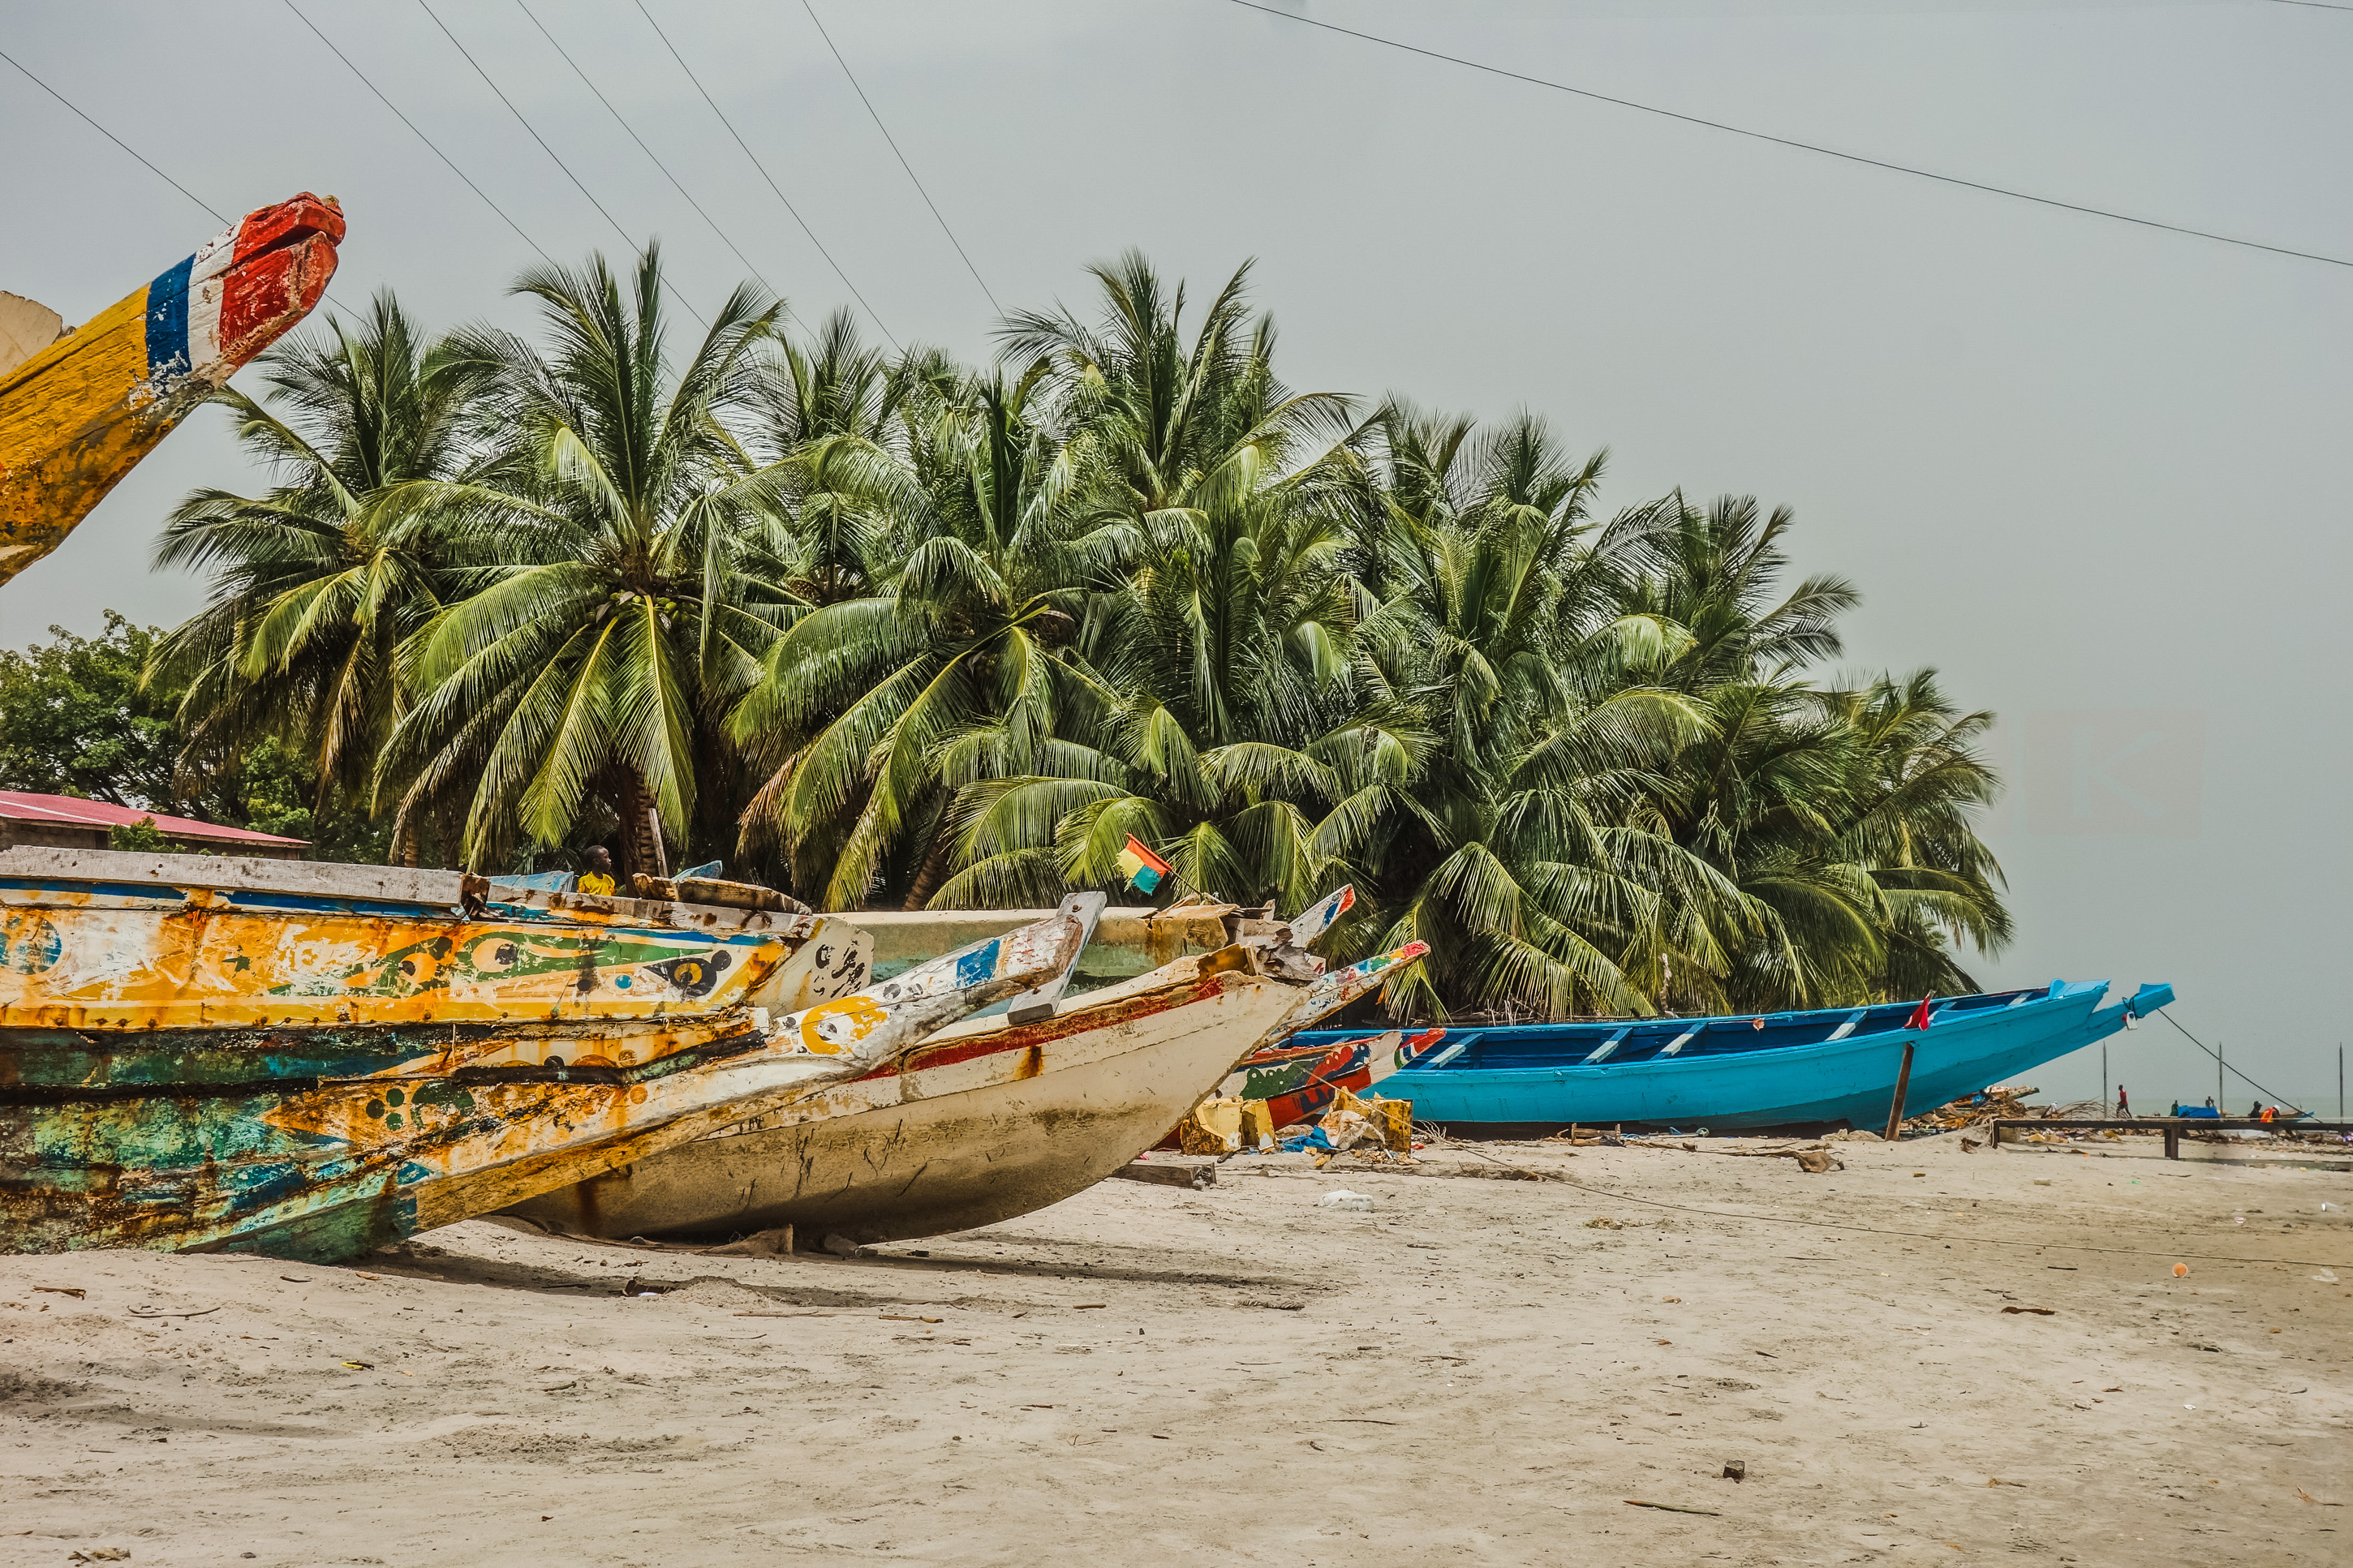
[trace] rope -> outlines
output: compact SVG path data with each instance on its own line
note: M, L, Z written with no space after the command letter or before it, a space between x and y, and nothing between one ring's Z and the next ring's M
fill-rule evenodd
M2278 1095L2228 1063L2214 1050L2205 1045L2171 1017L2169 1011L2160 1010L2159 1016L2207 1054L2214 1058L2218 1063L2267 1097L2274 1104L2287 1104L2287 1097Z

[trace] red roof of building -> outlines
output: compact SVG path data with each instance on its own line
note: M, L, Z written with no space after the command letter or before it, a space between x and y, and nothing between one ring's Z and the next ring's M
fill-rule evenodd
M99 800L0 790L0 817L19 821L108 827L133 826L152 816L157 829L172 838L288 847L303 846L308 841L121 806Z

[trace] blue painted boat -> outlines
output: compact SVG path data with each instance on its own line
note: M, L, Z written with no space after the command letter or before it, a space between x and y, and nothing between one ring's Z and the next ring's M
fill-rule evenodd
M1975 1092L2095 1042L2175 1000L2169 984L2144 985L2128 1000L2103 1006L2108 982L2054 982L2047 988L1966 995L1936 1002L1925 1031L1905 1026L1920 1005L1908 1001L1863 1007L1703 1018L1682 1017L1454 1029L1415 1063L1388 1078L1383 1093L1414 1101L1416 1120L1465 1130L1630 1123L1717 1129L1845 1122L1878 1129L1888 1114L1907 1042L1915 1047L1905 1105L1916 1112ZM1291 1045L1335 1044L1352 1032L1327 1030L1295 1034Z

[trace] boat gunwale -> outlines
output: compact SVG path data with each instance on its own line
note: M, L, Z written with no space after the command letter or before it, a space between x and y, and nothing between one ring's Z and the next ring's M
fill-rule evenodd
M1473 1074L1488 1081L1531 1074L1551 1082L1566 1072L1584 1077L1624 1076L1639 1068L1713 1068L1734 1063L1789 1059L1798 1053L1880 1044L1906 1034L1927 1035L1900 1026L1837 1037L1757 1044L1746 1049L1697 1052L1687 1049L1671 1057L1656 1051L1588 1064L1564 1047L1564 1060L1482 1066L1475 1050L1440 1065L1408 1067L1399 1071L1454 1075ZM2030 987L2000 992L1973 993L1946 1000L1933 1030L1938 1040L1997 1018L2013 1021L2049 1004L2080 1000L2086 993L2105 994L2110 981L2066 982L2058 990ZM1789 1022L1819 1018L1831 1029L1856 1010L1846 1007L1779 1014L1712 1016L1706 1018L1666 1017L1633 1021L1636 1026L1723 1025L1725 1033L1761 1016L1770 1029L1776 1017ZM1455 1043L1483 1044L1479 1037L1508 1029L1514 1032L1559 1029L1565 1042L1577 1040L1582 1031L1586 1047L1594 1043L1594 1032L1627 1028L1627 1020L1558 1025L1473 1026L1460 1032L1471 1039ZM1982 1003L1951 1017L1941 1016L1943 1010L1960 1001ZM1915 1004L1880 1004L1872 1010L1910 1008Z

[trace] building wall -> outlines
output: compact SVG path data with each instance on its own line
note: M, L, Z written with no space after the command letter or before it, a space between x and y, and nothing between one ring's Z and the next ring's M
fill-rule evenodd
M83 849L105 849L109 843L108 832L104 827L62 824L28 822L0 817L0 851L19 845Z

